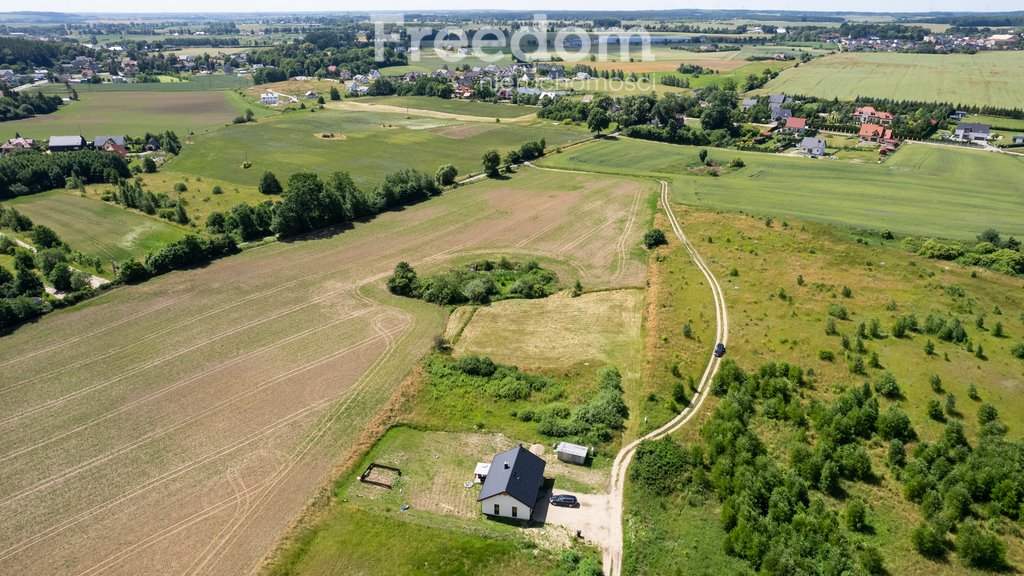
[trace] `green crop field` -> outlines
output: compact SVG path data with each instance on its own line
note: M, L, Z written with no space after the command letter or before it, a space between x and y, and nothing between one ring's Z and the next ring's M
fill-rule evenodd
M122 261L131 257L139 258L185 236L188 232L186 228L94 199L81 197L77 191L56 190L49 192L21 197L5 202L6 206L15 208L32 219L35 224L42 224L55 230L61 238L74 249L88 255L101 258L107 267L110 260Z
M114 92L79 93L80 100L64 105L54 113L25 119L0 123L0 139L12 138L16 133L45 142L52 135L82 134L88 140L101 135L126 135L140 137L147 132L175 131L183 139L188 131L198 133L228 123L248 107L237 93L225 91L191 92L158 92L126 91Z
M359 187L372 187L379 183L385 174L402 168L415 168L432 173L442 164L453 163L462 175L481 171L480 159L484 151L493 148L503 153L528 141L544 138L550 148L589 137L586 132L539 122L528 126L506 123L468 123L400 114L324 110L315 112L293 112L252 124L226 127L195 138L195 144L186 146L180 156L167 164L166 170L177 174L208 177L240 185L255 186L264 170L274 171L282 180L295 172L306 170L322 173L348 170ZM253 163L250 169L240 168L244 160ZM333 134L331 139L319 137L324 133Z
M453 99L443 99L431 97L401 96L394 97L364 97L352 101L361 104L382 105L408 108L412 110L427 110L461 115L476 116L493 119L498 118L505 119L526 116L536 113L540 108L532 106L525 106Z
M798 392L806 403L814 399L829 403L848 388L875 381L882 372L890 372L900 385L901 398L889 399L877 395L882 413L895 404L908 413L920 441L935 442L946 425L926 415L927 402L954 395L956 410L943 419L960 421L973 446L980 432L978 413L983 401L997 406L1000 420L1008 426L1008 440L1024 439L1024 408L1019 401L1024 363L1011 355L1011 347L1024 341L1024 281L1009 276L912 255L893 245L880 245L877 236L862 243L846 230L808 221L775 222L768 228L761 218L677 206L680 222L722 285L730 316L728 357L750 372L768 362L785 361L814 372L813 383ZM711 490L683 490L660 498L633 486L626 492L626 575L747 573L749 566L726 554L723 548L722 506ZM945 576L986 573L966 568L957 557L942 561L926 560L912 548L909 529L923 520L922 508L904 497L902 481L886 465L886 442L865 442L877 482L843 481L843 494L837 498L814 492L830 509L841 510L854 497L867 502L870 530L850 537L881 550L890 574ZM930 315L960 319L973 346L945 342L923 333L895 339L889 330L897 317L912 314L922 319ZM785 467L791 450L804 434L793 426L762 417L760 404L753 425L774 461ZM859 324L876 318L882 327L879 337L865 339L865 358L876 352L881 368L867 368L864 375L852 374L847 360L857 353L843 350L841 333L855 339ZM665 319L703 318L706 298L684 300L668 317L660 305L648 321L666 325ZM675 438L688 446L700 442L699 428L713 412L718 400L711 395L692 424L679 431ZM997 530L1006 541L1006 560L1016 568L1024 559L1024 541L1016 529ZM652 285L681 291L692 281L668 266L652 276ZM830 336L825 332L829 306L839 303L849 312L849 319L835 321L838 334ZM941 378L941 392L934 391L928 380L933 373ZM927 355L923 347L929 338L935 342L935 355ZM1012 520L991 520L993 526L1013 526ZM833 362L818 356L821 349L834 353ZM968 386L976 385L979 399L969 398ZM669 255L682 251L675 244L669 245ZM669 332L670 343L686 341ZM1001 337L993 329L997 322L1003 326ZM847 298L841 295L842 286L851 288ZM916 442L909 443L906 453L913 454ZM973 353L983 345L983 359Z
M937 101L1014 108L1021 108L1024 89L1024 52L1017 51L1001 52L982 51L976 54L930 55L891 53L843 53L818 59L797 68L789 69L763 88L759 93L780 92L829 98L853 99L860 95L924 101Z
M897 233L967 239L992 226L1007 234L1024 235L1024 202L1014 186L1024 166L1024 157L947 147L908 143L884 164L787 157L772 154L710 149L710 158L725 163L738 156L747 165L739 170L728 169L719 178L689 173L690 168L699 165L698 148L624 139L590 143L544 159L541 164L582 170L654 176L670 180L676 201L690 205L770 215L801 217L843 225L874 229L888 228Z

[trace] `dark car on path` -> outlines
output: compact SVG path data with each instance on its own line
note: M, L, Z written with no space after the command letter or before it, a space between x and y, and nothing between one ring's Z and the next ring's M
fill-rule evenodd
M714 350L714 356L720 358L725 354L726 349L724 343L718 343Z
M552 505L567 507L576 507L580 504L575 496L566 494L552 495L549 500Z

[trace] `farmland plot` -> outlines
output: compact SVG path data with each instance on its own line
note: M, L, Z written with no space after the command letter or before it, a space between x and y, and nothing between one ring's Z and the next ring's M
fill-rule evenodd
M316 240L268 245L195 270L173 273L139 286L117 289L75 309L55 313L4 338L0 359L0 512L0 564L17 574L249 574L307 502L389 394L444 326L443 312L430 304L388 296L382 282L397 261L406 260L425 272L467 255L517 253L564 261L564 283L578 278L589 287L635 285L643 280L645 264L630 248L638 246L654 186L637 180L525 170L509 179L462 187L441 197ZM559 249L574 242L577 248L565 253Z

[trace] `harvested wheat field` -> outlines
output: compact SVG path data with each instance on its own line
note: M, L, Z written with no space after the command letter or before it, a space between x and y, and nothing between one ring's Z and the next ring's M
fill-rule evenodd
M77 308L53 314L2 339L0 355L0 467L0 565L11 574L246 574L252 571L320 487L377 410L445 326L441 308L385 294L382 281L400 259L427 270L468 254L525 254L557 261L587 286L639 285L645 272L642 254L636 251L650 208L651 183L621 178L524 170L509 179L465 186L414 207L384 215L333 236L264 246L195 270L173 273L138 286L116 289Z

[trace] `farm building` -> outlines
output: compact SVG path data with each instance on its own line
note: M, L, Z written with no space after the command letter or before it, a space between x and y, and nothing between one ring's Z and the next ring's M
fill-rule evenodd
M35 145L35 141L32 139L19 137L7 140L4 144L0 145L0 155L5 155L15 150L22 149L32 149Z
M79 135L74 136L50 136L48 143L48 148L50 152L57 152L76 151L81 150L85 147L86 143L85 139Z
M585 464L590 450L584 446L561 441L556 447L556 453L558 460L576 464Z
M262 104L273 105L277 105L279 101L277 93L267 92L269 93L262 93L260 97L260 101Z
M805 137L802 140L798 148L803 153L815 156L824 156L826 145L825 140L821 138Z
M490 465L478 499L483 513L490 516L530 520L544 477L545 461L519 445L513 449L497 454Z
M990 126L985 124L981 124L962 122L957 126L952 139L963 142L987 142L991 135Z

